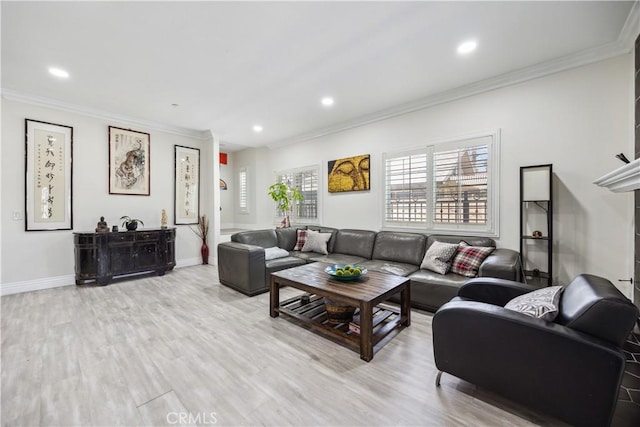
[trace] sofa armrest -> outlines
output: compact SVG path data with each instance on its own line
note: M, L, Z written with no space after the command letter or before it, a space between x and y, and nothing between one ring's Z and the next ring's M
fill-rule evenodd
M516 281L520 281L521 277L521 269L520 256L518 252L510 249L501 248L497 248L484 260L479 269L479 277L492 277Z
M265 286L265 253L263 247L248 244L233 242L223 242L218 245L218 270L220 282L244 293L249 294L256 288L263 288Z
M503 307L507 302L516 297L540 288L519 282L502 279L486 277L471 278L463 284L458 291L458 296L469 300L492 304Z
M437 311L433 319L433 342L435 362L438 369L541 411L549 413L574 425L607 425L611 422L624 369L625 360L621 350L607 342L561 325L534 318L497 306L476 302L457 300L446 304Z

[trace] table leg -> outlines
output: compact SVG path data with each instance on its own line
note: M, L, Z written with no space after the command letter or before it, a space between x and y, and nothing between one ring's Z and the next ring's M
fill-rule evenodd
M279 317L279 312L278 310L279 306L279 291L280 285L276 281L275 277L271 277L270 286L270 317Z
M360 302L360 358L368 362L373 359L373 341L372 332L373 327L372 322L372 307L370 302Z
M411 299L410 292L410 283L407 283L406 287L401 291L401 318L405 318L404 325L408 327L411 323L411 310L410 303Z

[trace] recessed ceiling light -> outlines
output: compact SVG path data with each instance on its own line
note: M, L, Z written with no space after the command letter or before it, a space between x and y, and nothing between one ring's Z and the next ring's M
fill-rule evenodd
M321 100L322 105L326 106L330 106L334 104L334 99L331 97L330 97L326 96L328 97L323 97Z
M179 104L177 103L172 103L171 106L174 107L179 107Z
M253 127L253 131L257 133L259 133L263 131L263 127L260 125L254 125Z
M66 71L62 69L54 67L50 67L48 70L50 74L51 74L57 77L63 78L67 78L69 77L69 73Z
M467 41L460 44L457 49L457 52L462 55L471 53L473 51L477 48L477 42L473 40L469 41Z

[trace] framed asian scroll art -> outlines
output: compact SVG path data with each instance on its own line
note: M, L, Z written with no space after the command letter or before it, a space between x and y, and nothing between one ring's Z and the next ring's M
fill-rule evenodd
M150 134L136 131L109 126L109 194L140 195L150 196Z
M25 231L68 230L73 229L72 214L72 171L73 127L29 119L25 119L25 146L26 150L25 161Z
M175 145L175 173L174 188L175 200L174 221L176 225L183 224L198 224L199 220L200 164L200 150L198 149Z

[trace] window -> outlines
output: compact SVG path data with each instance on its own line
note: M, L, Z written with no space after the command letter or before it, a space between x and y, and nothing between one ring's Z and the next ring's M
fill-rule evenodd
M422 148L402 152L386 154L384 158L385 190L384 226L395 228L411 228L439 232L486 235L497 236L498 224L498 169L499 131L471 136L463 139L447 141Z
M298 188L301 192L304 198L302 202L294 203L293 215L298 221L307 223L318 221L318 167L309 167L281 172L277 175L277 181L284 183L293 188ZM282 218L286 213L276 209L276 216Z
M248 204L248 186L247 169L248 168L244 167L239 170L238 181L238 186L239 192L238 196L239 204L239 209L240 213L249 213Z

